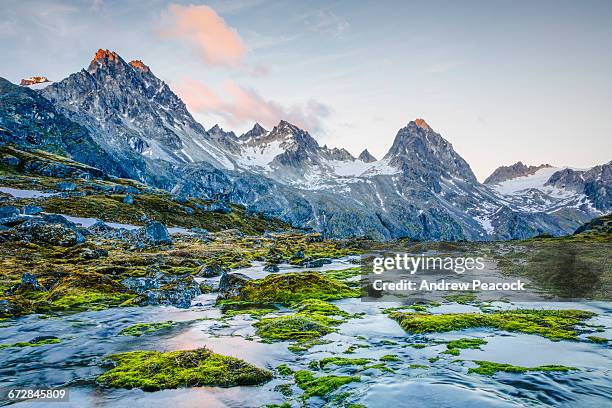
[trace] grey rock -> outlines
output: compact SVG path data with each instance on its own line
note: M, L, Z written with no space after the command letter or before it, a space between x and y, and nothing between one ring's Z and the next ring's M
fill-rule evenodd
M41 212L42 214L43 209L42 207L34 205L27 205L23 207L23 214L26 215L39 215Z
M15 167L19 165L20 161L18 158L12 155L4 155L2 159L2 163L9 166Z
M82 234L75 229L70 228L63 224L50 222L40 219L29 219L10 230L2 232L0 236L0 240L22 241L45 245L54 245L68 247L83 243L85 239Z
M123 200L123 203L130 205L132 205L134 202L134 200L133 196L129 195L126 195Z
M170 236L166 227L161 223L156 221L152 221L154 222L147 223L139 232L146 244L151 245L161 245L172 244L172 240Z
M203 265L200 269L196 275L200 277L210 278L213 277L220 276L224 273L225 273L224 269L219 265L213 265L209 266L207 265Z
M218 299L221 300L232 298L239 295L240 291L251 278L243 274L239 273L224 273L220 279L219 288L219 292Z
M277 264L269 263L271 264L266 264L263 269L268 272L274 273L279 271L279 268Z
M64 191L75 191L77 187L77 186L75 183L69 182L64 181L64 182L57 183L56 187L61 190Z

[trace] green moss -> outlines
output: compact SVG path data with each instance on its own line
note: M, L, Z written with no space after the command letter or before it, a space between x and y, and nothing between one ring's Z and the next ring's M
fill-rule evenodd
M177 323L173 321L167 321L165 322L147 323L143 323L135 324L123 329L119 333L119 335L129 336L133 336L138 337L144 334L148 334L172 327Z
M297 314L270 318L264 318L253 325L257 328L257 334L261 337L268 340L287 340L304 341L317 338L334 331L326 322L321 319L312 317L308 317Z
M577 368L559 365L546 365L535 367L528 367L516 366L509 364L503 364L485 361L474 361L479 367L469 369L467 373L474 373L489 376L491 376L498 372L518 373L535 372L566 372L572 370L577 370Z
M365 358L355 358L333 357L322 358L318 363L319 367L322 369L329 365L344 366L354 365L358 365L363 366L368 364L372 360Z
M347 312L343 311L335 305L319 299L306 299L292 305L291 304L291 308L296 311L305 314L317 314L325 316L333 316L348 317L349 315Z
M276 370L279 374L284 376L291 375L295 372L285 364L282 364L278 366L277 365Z
M259 303L281 303L287 305L307 299L333 300L360 296L360 290L351 288L343 283L327 278L317 273L311 272L306 272L302 273L291 273L270 275L262 279L247 282L238 295L234 297L222 299L222 301L229 300Z
M354 267L340 270L333 270L321 271L320 273L327 277L331 279L343 281L357 277L361 276L362 272L360 267Z
M292 408L291 404L288 402L284 402L281 404L270 404L263 406L266 408ZM280 389L279 391L282 393L282 392ZM286 385L288 384L284 384L282 385ZM280 387L279 385L278 387Z
M346 354L352 354L359 348L370 348L371 346L367 344L352 344L354 345L350 345L344 352Z
M458 340L450 341L447 345L447 350L443 353L458 356L461 349L480 349L480 346L487 344L487 341L482 339L476 338L463 338Z
M462 304L466 304L475 302L477 298L475 294L471 293L467 292L469 293L450 294L444 297L446 301Z
M560 340L577 340L577 335L574 327L595 314L587 311L573 310L515 310L511 311L501 311L490 313L469 313L439 314L435 315L429 314L393 312L390 317L398 321L401 326L408 332L417 333L443 332L480 327L489 327L498 329L539 335L555 341Z
M37 341L23 342L19 342L11 344L0 344L0 349L12 347L24 348L25 347L36 347L44 345L60 343L62 341L58 338L49 338L43 339Z
M302 370L295 373L294 378L297 385L300 388L304 391L304 396L306 399L313 396L326 397L331 393L346 384L353 382L359 382L361 378L354 376L336 376L334 375L315 377L310 371Z
M364 370L371 369L377 369L381 371L392 373L395 373L395 371L390 368L387 367L385 363L379 363L371 365L365 366L364 365Z
M391 362L401 361L401 359L397 357L397 356L393 354L388 354L390 355L381 356L383 357L379 358L380 361Z
M96 381L102 385L117 388L138 388L148 391L194 386L214 386L229 387L241 385L255 385L264 383L272 379L272 373L254 366L236 358L216 354L205 348L183 351L176 351L163 353L154 351L136 351L111 355L110 358L117 366L98 377Z
M408 367L411 369L425 369L429 368L429 367L425 365L415 364L410 364Z
M405 346L410 347L417 349L422 349L427 347L427 344L419 343L412 343Z
M609 340L606 338L601 337L597 336L587 336L587 339L595 343L607 343Z

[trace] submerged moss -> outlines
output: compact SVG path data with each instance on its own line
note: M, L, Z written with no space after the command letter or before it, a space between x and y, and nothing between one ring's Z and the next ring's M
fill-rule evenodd
M606 338L605 338L597 336L587 336L587 339L595 343L602 343L600 344L607 343L609 340Z
M25 347L36 347L44 345L60 343L62 341L58 338L52 337L42 337L39 339L35 339L28 342L19 342L11 344L0 344L0 349L12 347L24 348Z
M450 341L447 345L447 349L443 354L459 355L461 349L480 349L480 346L487 344L487 341L482 339L476 338L463 338L458 340Z
M576 370L578 368L559 365L546 365L534 367L528 367L516 366L509 364L504 364L485 361L474 361L479 367L469 369L467 373L474 373L484 375L491 376L498 372L518 373L535 372L566 372L572 370Z
M489 327L498 329L539 335L555 341L560 340L577 340L577 335L574 326L596 314L591 312L578 310L514 310L510 311L501 311L490 313L474 313L430 314L393 312L390 317L398 321L404 330L414 333L444 332L479 327Z
M388 362L393 362L400 361L402 360L395 355L393 354L387 354L389 355L385 355L378 359L381 361Z
M313 396L325 397L342 386L352 382L359 382L361 378L354 376L337 376L333 375L316 377L310 372L305 370L301 370L295 373L294 378L297 385L300 388L304 391L304 396L306 399Z
M194 386L214 386L229 387L241 385L255 385L264 383L272 379L272 373L254 366L239 359L214 353L206 348L200 348L195 350L166 352L146 351L136 351L111 355L109 358L117 365L113 368L95 379L99 384L115 388L138 388L148 391Z
M167 321L165 322L147 323L143 323L135 324L123 329L119 333L119 335L140 337L145 334L153 333L173 326L177 323L173 321Z
M371 360L366 358L355 358L333 357L322 358L318 363L318 366L322 369L329 365L343 366L356 365L364 366L371 362Z
M475 294L467 292L466 293L450 294L444 297L444 299L450 302L453 302L461 304L466 304L470 303L475 302L477 298Z

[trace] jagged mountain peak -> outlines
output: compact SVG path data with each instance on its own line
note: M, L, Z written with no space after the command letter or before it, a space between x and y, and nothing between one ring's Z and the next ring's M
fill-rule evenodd
M413 121L415 125L423 129L428 130L432 130L431 128L424 119L420 118L418 118Z
M227 132L217 124L216 123L213 127L208 130L209 134L217 136L228 137L232 139L237 139L237 138L236 134L232 131Z
M421 119L409 122L407 126L399 130L391 147L384 158L396 167L404 169L404 173L418 178L423 177L434 180L442 178L454 177L476 183L476 178L467 162L454 150L452 144L434 131Z
M267 143L274 141L280 141L286 150L291 149L296 149L315 150L319 148L319 146L315 139L306 131L292 124L285 120L281 120L278 125L273 128L265 137L261 138L261 140Z
M138 70L144 73L150 73L151 71L149 67L140 60L133 60L129 62L129 65Z
M240 136L239 139L242 141L247 141L249 140L259 138L269 132L258 123L255 123L252 129L251 129Z
M91 73L95 72L99 69L107 69L111 67L117 67L126 68L127 64L116 52L105 49L99 49L95 54L87 70Z
M360 154L358 157L358 159L366 163L369 163L377 161L377 159L367 150L369 149L364 149Z

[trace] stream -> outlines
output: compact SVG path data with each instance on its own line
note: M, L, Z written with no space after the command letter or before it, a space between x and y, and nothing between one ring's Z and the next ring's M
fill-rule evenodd
M307 369L310 361L332 356L378 358L390 354L396 354L402 361L386 363L395 373L353 366L335 367L324 372L340 375L359 375L362 380L344 386L335 393L349 392L346 402L363 404L368 407L429 407L434 406L489 407L558 406L603 407L612 396L612 355L610 346L588 342L552 341L539 336L488 329L474 329L439 334L415 335L406 333L397 323L381 312L384 308L400 306L399 302L365 302L359 299L343 299L332 303L350 313L364 313L363 318L353 318L338 326L338 331L322 338L330 343L315 346L300 355L287 350L288 342L263 344L254 339L254 319L246 314L222 321L216 320L222 313L214 306L216 293L198 296L190 309L160 306L116 308L51 317L31 315L0 323L0 344L27 341L39 335L58 336L62 342L43 346L0 349L0 388L5 396L7 389L66 387L69 391L69 401L51 405L61 407L241 407L259 407L269 404L279 404L287 399L274 387L289 382L289 377L275 379L261 386L224 388L200 387L152 392L101 388L93 380L106 370L99 363L109 354L138 350L166 351L207 347L217 353L234 356L263 368L273 369L283 362L294 370ZM578 371L520 374L498 373L492 377L466 373L475 363L455 360L483 360L531 367L540 365L559 364L577 367ZM612 307L610 303L537 302L533 303L515 303L512 307L559 309L569 308L595 311L598 315L586 323L605 327L598 336L612 338ZM417 349L406 344L443 341L473 336L484 338L489 342L480 349L465 349L457 357L438 353L446 349L444 343ZM118 335L119 331L133 324L168 320L183 322L169 329L137 337ZM479 312L478 306L444 304L430 309L431 313ZM262 278L268 274L260 263L237 271L253 278ZM344 269L354 266L346 257L314 270ZM39 408L47 404L23 400L13 406ZM316 396L307 401L310 407L324 406L325 401ZM369 348L356 348L354 354L343 354L348 347L356 344L369 345ZM300 268L283 265L278 273L304 271ZM299 394L299 389L293 385L294 396ZM499 308L507 308L509 304L498 304ZM10 405L9 401L0 401L0 405ZM428 359L442 357L433 363Z

